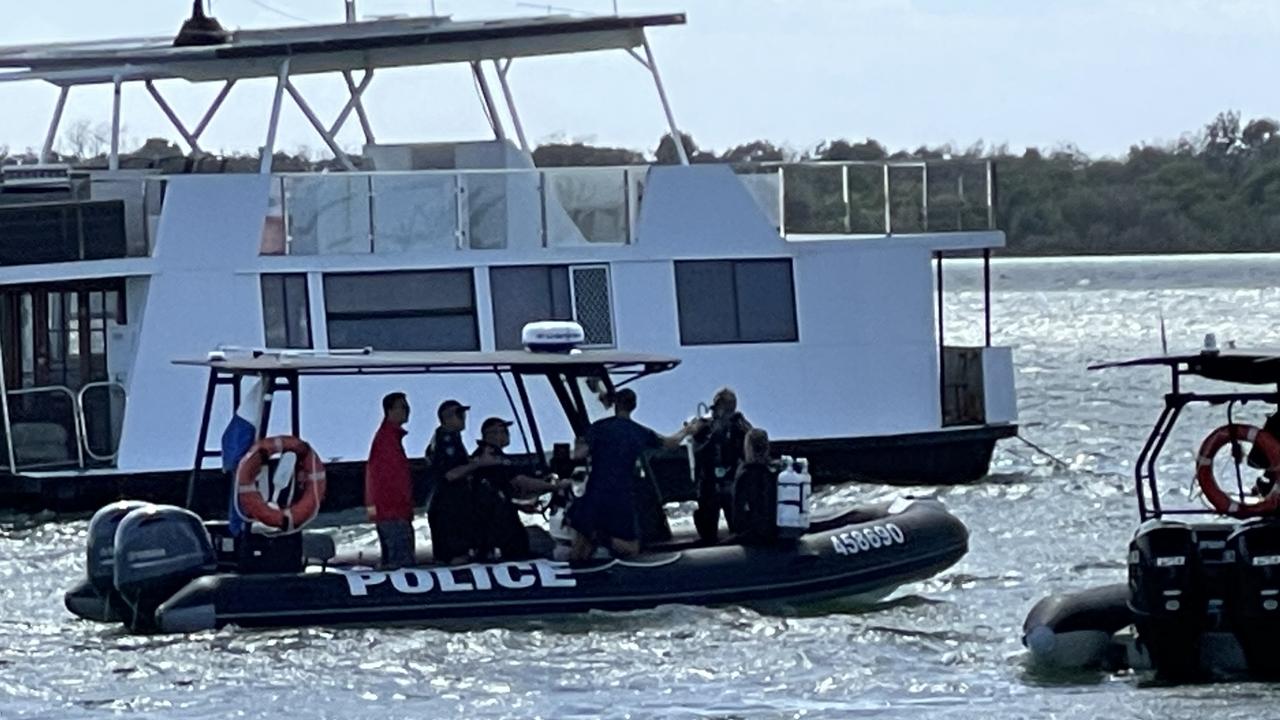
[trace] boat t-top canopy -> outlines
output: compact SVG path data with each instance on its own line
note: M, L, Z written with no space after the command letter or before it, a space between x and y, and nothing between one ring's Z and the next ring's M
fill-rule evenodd
M1228 424L1235 423L1234 412L1236 407L1251 402L1280 406L1280 351L1227 349L1219 350L1212 347L1196 353L1160 355L1092 365L1089 370L1123 367L1168 367L1171 375L1171 391L1164 395L1164 407L1137 458L1134 475L1140 517L1143 521L1168 515L1218 514L1216 509L1182 508L1164 508L1157 478L1159 468L1158 459L1183 410L1190 405L1226 407ZM1197 376L1212 380L1245 385L1276 385L1269 389L1247 389L1231 388L1218 392L1196 392L1183 389L1180 382L1184 376ZM1247 502L1242 484L1239 491L1240 504Z
M173 360L174 364L208 369L209 375L193 467L188 484L188 508L195 498L195 488L207 459L221 457L221 448L207 448L218 387L230 387L233 412L241 403L241 379L262 377L266 391L254 423L260 440L269 426L274 396L281 391L289 395L289 423L293 436L300 436L300 383L302 377L444 374L496 374L527 450L533 450L536 462L545 467L546 455L525 377L545 376L573 432L583 434L589 424L588 395L611 391L641 377L674 369L680 360L666 356L608 350L577 350L566 353L522 351L466 352L386 351L365 350L313 352L234 349L216 350L204 358ZM514 381L515 395L507 385L508 376Z
M1090 370L1121 367L1168 366L1174 374L1176 391L1177 378L1188 374L1225 382L1260 385L1265 384L1280 384L1280 350L1229 350L1207 350L1192 354L1164 355L1139 358L1122 361L1102 363L1089 366Z
M666 356L605 350L585 350L568 353L536 352L518 350L488 352L368 351L307 353L253 350L249 351L214 351L204 359L175 359L174 364L205 367L235 375L286 374L302 376L311 375L418 374L438 373L540 375L551 373L575 375L597 375L603 373L636 377L667 371L677 366L680 360Z
M289 59L289 74L296 75L489 60L642 47L645 27L685 24L685 15L677 13L636 16L606 16L576 17L556 15L483 21L453 21L446 17L393 18L359 22L234 31L224 44L175 47L173 37L127 38L88 42L0 47L1 81L38 79L62 86L113 82L118 77L125 80L157 80L178 78L196 82L276 77L284 60Z

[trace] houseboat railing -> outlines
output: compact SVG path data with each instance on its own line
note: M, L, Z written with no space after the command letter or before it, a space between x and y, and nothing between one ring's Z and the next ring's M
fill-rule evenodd
M49 385L7 391L9 427L5 428L10 441L11 456L10 464L13 471L65 466L73 462L82 469L85 463L77 396L70 388L62 385ZM65 410L67 415L64 421L59 403L35 403L40 409L19 407L27 401L21 399L15 407L14 398L33 398L43 394L66 398ZM57 433L41 439L41 433L48 435L53 429L71 435L75 441L75 457L54 457L60 453L46 452L53 447L65 451L68 437ZM36 457L24 462L20 455L24 452L32 453L34 447ZM15 436L15 430L22 427L22 434L33 433L35 438Z
M996 181L994 160L943 159L900 161L812 161L794 162L772 161L733 164L735 170L780 234L872 234L880 235L995 230Z
M119 421L123 419L127 398L127 392L123 384L113 381L95 381L83 385L77 394L77 410L79 433L79 441L84 453L96 461L110 463L115 461L119 453L120 425ZM106 391L107 411L106 417L108 437L106 447L110 448L109 452L103 453L96 452L92 441L89 414L85 409L87 395L94 390ZM119 398L119 406L113 400L117 394Z
M510 245L543 246L622 244L637 242L636 223L648 166L526 168L275 174L262 249L263 254L385 254L424 249L502 249ZM740 163L731 166L771 223L782 234L897 234L995 230L995 167L990 160L939 160L935 161L833 161Z
M637 241L636 223L649 165L534 168L280 173L273 176L262 254L385 254L424 249L501 249L509 246L625 245ZM730 164L771 224L782 234L865 234L881 235L996 230L996 168L992 160L941 159L937 160L756 162ZM148 256L153 251L169 175L97 173L90 179L89 199L68 203L79 214L82 202L122 203L125 244L114 256ZM68 224L74 234L83 232L83 222ZM78 234L70 246L86 247ZM75 256L80 259L92 257L82 249Z
M482 169L279 174L274 176L262 247L263 254L393 253L427 249L501 249L513 244L545 246L634 243L636 212L645 176L645 166L602 167L526 169Z
M7 402L5 419L10 471L15 472L72 465L82 469L87 466L87 458L102 463L113 463L118 456L120 432L119 420L123 418L124 405L127 401L127 391L122 384L112 381L88 382L77 392L64 385L49 385L6 391ZM85 410L86 397L94 390L109 392L107 420L110 434L107 453L98 452L91 441L88 414ZM30 408L21 407L26 398L38 398L42 394L66 400L37 402ZM74 441L74 457L49 450L56 449L67 452L69 441ZM111 396L118 395L121 403L117 406Z

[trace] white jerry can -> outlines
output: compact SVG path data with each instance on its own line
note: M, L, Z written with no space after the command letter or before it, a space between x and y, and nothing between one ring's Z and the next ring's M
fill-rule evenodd
M810 526L809 502L811 491L811 480L806 459L784 456L782 460L783 466L777 480L776 522L779 536L785 538L794 538L803 535Z

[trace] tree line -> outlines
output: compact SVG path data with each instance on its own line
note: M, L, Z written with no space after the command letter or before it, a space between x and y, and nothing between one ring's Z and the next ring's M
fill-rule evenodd
M1270 118L1243 120L1238 112L1221 113L1201 129L1168 144L1137 144L1124 157L1091 158L1073 145L1011 153L1005 145L939 146L892 151L876 140L829 140L798 152L766 140L746 142L720 152L702 149L688 133L680 138L692 163L732 163L742 174L775 175L783 165L784 206L776 211L790 233L909 232L982 229L993 223L1007 234L1007 255L1049 255L1274 251L1280 247L1280 123ZM538 167L677 163L679 157L671 134L666 134L651 152L576 142L546 142L532 151ZM153 138L126 156L123 165L158 167L169 172L256 171L257 159L250 153L192 158L167 141ZM59 161L105 166L104 131L80 121L63 134ZM276 152L273 166L281 172L337 168L335 161L302 147L295 153ZM0 163L34 162L33 152L11 153L0 145ZM903 163L890 169L886 218L884 162ZM994 167L993 191L988 191L988 162ZM367 167L365 158L352 154L356 166Z

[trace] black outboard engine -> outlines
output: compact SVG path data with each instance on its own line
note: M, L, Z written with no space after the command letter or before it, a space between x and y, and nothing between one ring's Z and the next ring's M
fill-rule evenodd
M1200 640L1206 620L1207 598L1200 575L1199 555L1194 531L1184 524L1164 521L1153 521L1140 527L1130 545L1128 572L1129 576L1129 607L1133 611L1139 639L1147 648L1158 674L1169 679L1180 680L1191 679L1200 673Z
M1251 673L1268 678L1280 678L1280 522L1269 520L1246 523L1236 529L1228 539L1227 546L1235 554L1234 577L1227 598L1227 607L1233 631L1243 650Z
M117 528L127 514L148 504L141 501L119 501L100 508L91 519L87 533L87 577L66 593L64 601L68 610L79 617L102 622L113 622L122 619L123 603L115 589L114 580L114 541Z
M155 609L193 579L216 571L216 559L210 538L199 517L190 511L172 506L148 505L130 512L120 523L114 541L115 566L114 571L114 586L127 604L124 620L127 626L134 631L154 629Z

